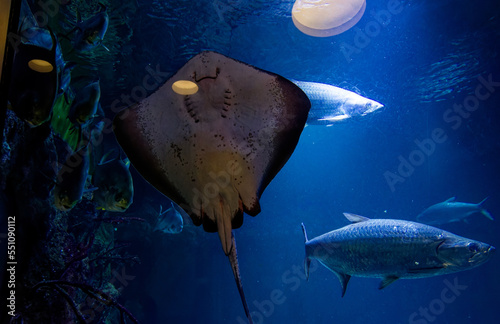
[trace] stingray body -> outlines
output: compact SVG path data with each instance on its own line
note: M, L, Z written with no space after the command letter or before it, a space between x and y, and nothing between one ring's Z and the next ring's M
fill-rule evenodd
M115 134L120 144L136 168L146 180L184 209L191 217L195 225L202 225L207 232L218 232L225 254L229 256L247 316L251 319L243 296L236 258L236 251L232 229L242 226L244 212L255 217L260 211L259 198L266 187L287 161L295 148L306 121L310 107L309 100L302 90L290 81L276 74L262 70L214 52L202 52L191 59L172 77L154 93L141 102L119 113L114 120ZM181 95L172 90L173 83L181 80L189 81L197 85L198 91L190 95Z

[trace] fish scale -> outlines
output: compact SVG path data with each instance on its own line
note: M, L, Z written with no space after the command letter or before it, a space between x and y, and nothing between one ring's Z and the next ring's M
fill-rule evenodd
M347 256L347 262L345 261L338 267L358 271L363 271L360 276L380 275L397 269L399 273L414 265L419 260L429 260L428 255L435 251L435 247L432 243L442 238L442 234L436 229L426 231L425 227L415 223L407 222L404 227L392 220L372 220L367 223L357 223L320 236L307 243L308 249L314 250L319 246L330 262L322 261L322 263L334 264ZM340 245L338 249L329 249L324 247L326 242ZM377 259L369 257L371 253L376 253ZM335 254L339 254L339 258L331 259ZM405 249L400 248L404 243ZM371 271L365 271L367 267Z
M434 227L410 221L385 219L373 219L346 213L344 215L354 224L352 224L308 240L304 225L303 229L306 240L306 276L308 276L308 268L311 259L315 259L336 274L340 279L344 293L348 282L351 276L383 278L380 289L400 278L421 278L471 269L485 262L493 251L494 247L484 243L468 239Z

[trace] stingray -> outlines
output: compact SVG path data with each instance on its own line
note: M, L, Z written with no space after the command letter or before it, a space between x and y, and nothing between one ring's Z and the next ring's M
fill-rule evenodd
M190 216L195 225L202 225L206 232L218 232L224 252L229 258L247 317L251 319L241 286L233 230L242 226L244 213L255 217L261 210L259 199L266 187L285 164L295 149L308 116L310 101L303 91L292 82L279 75L263 70L214 52L202 52L189 60L183 67L155 92L137 104L118 113L114 120L116 138L134 166L145 179L157 189L184 209ZM174 91L176 81L183 81L192 85L190 94L179 94Z

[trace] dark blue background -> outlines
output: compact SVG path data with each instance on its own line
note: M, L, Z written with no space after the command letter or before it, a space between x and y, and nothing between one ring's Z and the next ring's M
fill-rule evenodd
M292 1L142 1L127 6L117 2L110 4L110 31L104 43L111 51L99 50L93 60L107 75L101 75L103 109L111 116L110 106L113 101L140 85L149 65L172 74L192 56L202 50L215 50L234 58L292 79L328 83L354 91L384 104L385 108L365 117L344 121L331 127L306 126L293 156L265 191L261 200L262 212L254 218L246 216L244 225L235 232L244 287L251 310L259 312L254 323L412 323L409 317L421 307L445 305L444 310L438 309L432 323L498 323L500 305L499 256L494 256L488 263L470 271L419 280L401 280L379 292L377 279L353 278L343 299L338 278L322 266L313 271L307 283L302 277L304 244L300 223L305 222L310 238L348 224L341 212L352 212L369 217L413 220L426 207L454 196L460 201L477 202L489 196L485 206L495 218L500 218L500 146L499 117L500 87L495 87L489 98L479 102L479 107L454 130L442 115L473 94L482 77L500 81L499 57L500 43L500 3L496 1L400 1L401 12L392 15L385 25L379 24L372 14L388 8L388 0L368 1L365 15L354 28L340 35L327 38L314 38L298 32L291 20ZM237 323L244 314L228 261L222 251L218 236L195 228L187 218L184 232L178 235L137 240L135 248L144 263L126 272L136 276L123 291L123 298L133 299L142 304L145 319L157 323ZM446 140L435 147L404 181L396 183L392 191L385 177L386 172L397 173L401 158L408 159L420 149L415 142L429 139L436 128L443 129ZM443 229L500 247L499 224L476 214L469 222L443 225ZM440 305L441 293L447 287L445 280L467 286L453 302ZM136 187L135 205L155 194L134 172ZM346 58L342 49L357 45L358 51ZM270 307L271 294L278 294L277 303ZM413 323L431 323L418 315ZM158 204L166 204L160 196L154 196ZM363 32L371 34L361 42ZM126 11L135 6L136 11Z

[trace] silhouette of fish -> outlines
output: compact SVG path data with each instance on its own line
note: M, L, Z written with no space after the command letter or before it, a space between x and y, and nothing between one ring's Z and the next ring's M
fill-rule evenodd
M451 197L445 201L431 206L417 216L417 220L424 223L433 225L436 224L442 224L452 222L457 222L462 220L466 220L469 216L476 214L481 214L491 220L494 220L490 213L481 205L488 199L486 198L477 204L460 202L455 201L455 197Z
M55 35L49 30L51 42L51 47L47 48L43 46L33 44L33 42L43 42L43 40L33 40L29 43L21 42L16 46L12 68L11 79L9 86L9 90L8 99L10 103L10 108L15 112L17 116L29 123L33 127L38 126L49 120L52 109L58 90L58 75L56 59L57 40ZM34 37L45 37L44 32L37 32Z

